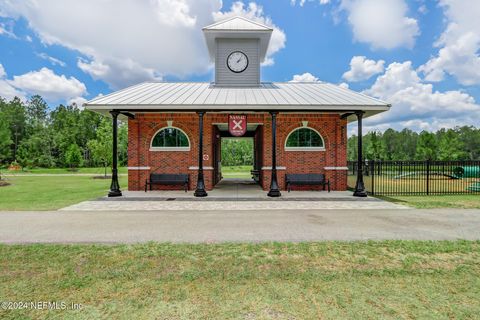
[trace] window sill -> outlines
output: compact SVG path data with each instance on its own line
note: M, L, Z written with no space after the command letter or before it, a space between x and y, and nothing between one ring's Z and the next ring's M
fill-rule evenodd
M150 147L149 151L158 152L167 152L186 151L190 151L190 147Z
M307 152L314 151L323 151L327 150L323 147L285 147L285 151L302 151L300 152L307 151Z

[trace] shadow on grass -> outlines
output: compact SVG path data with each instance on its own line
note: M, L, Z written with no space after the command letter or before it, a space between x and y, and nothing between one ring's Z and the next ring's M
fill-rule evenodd
M404 200L403 200L386 196L375 195L374 197L382 200L394 203L402 203L404 204L409 202Z

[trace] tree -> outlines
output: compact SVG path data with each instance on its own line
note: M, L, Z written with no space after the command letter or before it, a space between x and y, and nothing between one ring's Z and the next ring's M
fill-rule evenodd
M112 125L109 119L105 117L103 118L97 131L97 135L96 139L90 140L87 144L93 158L95 162L103 165L105 169L105 178L107 175L107 166L112 163L112 152L113 144L112 129Z
M382 140L382 134L374 131L369 133L365 136L365 138L366 142L364 150L364 155L365 159L372 160L383 160L385 157L385 147Z
M11 134L9 126L9 123L2 111L0 111L0 164L8 162L11 156L11 145L13 142L11 139Z
M358 156L358 151L357 147L358 141L358 137L355 135L353 135L348 139L347 144L347 159L350 161L356 161Z
M12 140L10 158L7 159L6 162L11 162L15 160L19 146L23 139L27 138L26 129L26 111L25 107L23 103L19 98L16 97L8 103L1 99L0 100L0 110L4 115L4 119L9 125L10 131L10 135Z
M50 134L48 129L41 129L33 134L29 137L23 140L19 146L17 159L19 163L24 167L44 167L49 168L55 166L55 159L52 154L53 142Z
M118 161L120 166L123 166L127 165L128 159L128 127L126 124L120 123L118 129Z
M253 139L235 138L230 139L222 139L222 165L227 166L253 165Z
M419 136L416 148L416 160L437 160L437 143L436 139L435 134L426 131L422 131Z
M77 168L82 165L82 153L78 145L74 144L71 144L67 151L65 155L65 161L67 165L71 168Z
M459 160L467 158L465 153L463 144L458 137L457 133L451 129L446 130L442 129L437 132L438 150L438 160L444 160L442 161L451 160Z
M455 128L455 131L458 135L459 140L462 144L465 155L464 153L465 160L476 160L480 159L480 130L472 126L464 126Z
M37 95L33 95L27 103L26 107L27 129L27 134L33 134L37 131L47 126L48 106L41 96Z

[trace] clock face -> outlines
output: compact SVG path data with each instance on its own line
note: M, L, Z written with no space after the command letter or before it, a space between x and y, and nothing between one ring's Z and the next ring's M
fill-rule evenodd
M229 69L233 72L238 73L240 73L247 69L248 65L248 57L242 52L238 51L234 51L228 56L227 61L227 65Z

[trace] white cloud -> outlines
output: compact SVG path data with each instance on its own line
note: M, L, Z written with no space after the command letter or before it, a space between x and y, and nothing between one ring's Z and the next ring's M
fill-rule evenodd
M14 97L18 97L23 100L27 100L25 98L25 93L21 92L11 85L7 79L7 74L2 64L0 64L0 98L5 98L3 99L10 100L14 98Z
M328 0L295 0L291 0L291 4L294 5L298 4L303 7L306 2L317 2L322 5L327 4L328 4L332 1Z
M310 73L307 72L300 75L294 75L291 81L289 82L320 82L319 79Z
M60 6L56 0L39 0L13 1L0 0L3 15L14 17L23 17L28 20L29 25L46 45L58 44L80 52L89 59L81 63L94 78L105 80L114 90L141 81L158 79L160 74L169 74L183 77L193 73L202 73L209 70L209 60L201 30L202 27L213 22L212 13L221 9L221 0L154 0L146 1L126 0L122 1L108 0L101 1L91 0L64 0ZM108 72L96 73L95 67L101 65L108 66Z
M182 78L195 74L202 74L212 69L201 28L212 23L217 19L235 14L240 14L274 27L270 18L265 17L261 7L254 3L244 6L235 2L228 13L221 13L222 0L151 0L147 1L129 0L118 1L114 0L65 0L60 4L55 0L34 0L16 1L0 0L0 15L16 18L24 17L45 45L58 44L78 51L83 55L83 59L78 60L77 65L94 78L106 81L112 89L116 89L142 81L160 79L167 74ZM285 34L275 26L268 54L268 63L273 63L272 55L285 46Z
M349 84L344 82L343 82L338 85L338 86L345 89L349 89Z
M85 85L74 77L67 78L65 75L57 75L51 70L45 67L37 71L32 71L22 75L14 76L12 80L8 80L8 83L15 88L32 95L38 94L50 101L67 100L84 95L87 93Z
M437 56L432 58L425 64L418 69L425 74L425 79L433 82L442 81L447 73L455 77L462 85L471 85L480 84L480 18L480 6L477 0L441 0L440 2L444 9L448 24L445 30L435 45L440 48Z
M272 28L273 30L266 58L262 65L266 66L274 64L273 55L280 50L285 47L286 37L284 31L275 25L269 17L265 16L262 7L251 1L246 8L242 2L238 1L232 4L229 12L217 12L213 13L214 20L218 21L239 15L251 20L264 24Z
M133 84L148 80L153 80L158 81L162 80L162 76L156 73L156 71L152 68L146 68L131 59L123 59L109 58L102 62L95 60L89 61L79 58L76 65L83 71L91 75L93 79L102 80L110 84L112 88L120 88L128 84Z
M348 20L352 28L354 39L357 41L371 44L373 48L381 48L390 49L398 47L403 47L412 48L415 42L415 38L419 33L419 28L416 20L407 16L408 7L404 0L341 0L341 9L346 10L348 14Z
M13 31L13 27L12 23L0 23L0 35L3 35L9 37L9 38L18 39L18 38Z
M385 73L377 78L375 83L364 93L391 103L392 107L390 111L377 115L366 120L367 130L379 129L393 127L400 129L404 127L409 127L416 130L426 129L433 130L440 128L441 126L450 127L457 125L464 125L475 124L480 118L480 107L472 96L462 91L446 91L442 92L434 90L432 84L424 83L413 68L410 60L402 63L395 62L388 66Z
M344 79L350 82L354 82L359 81L366 80L376 74L382 73L384 70L384 65L385 61L383 60L376 61L367 59L365 56L353 56L350 62L350 70L343 74L343 79Z
M66 65L66 63L61 60L48 55L48 54L41 52L43 53L36 53L37 56L43 59L48 61L53 65L58 65L62 67L65 67Z

